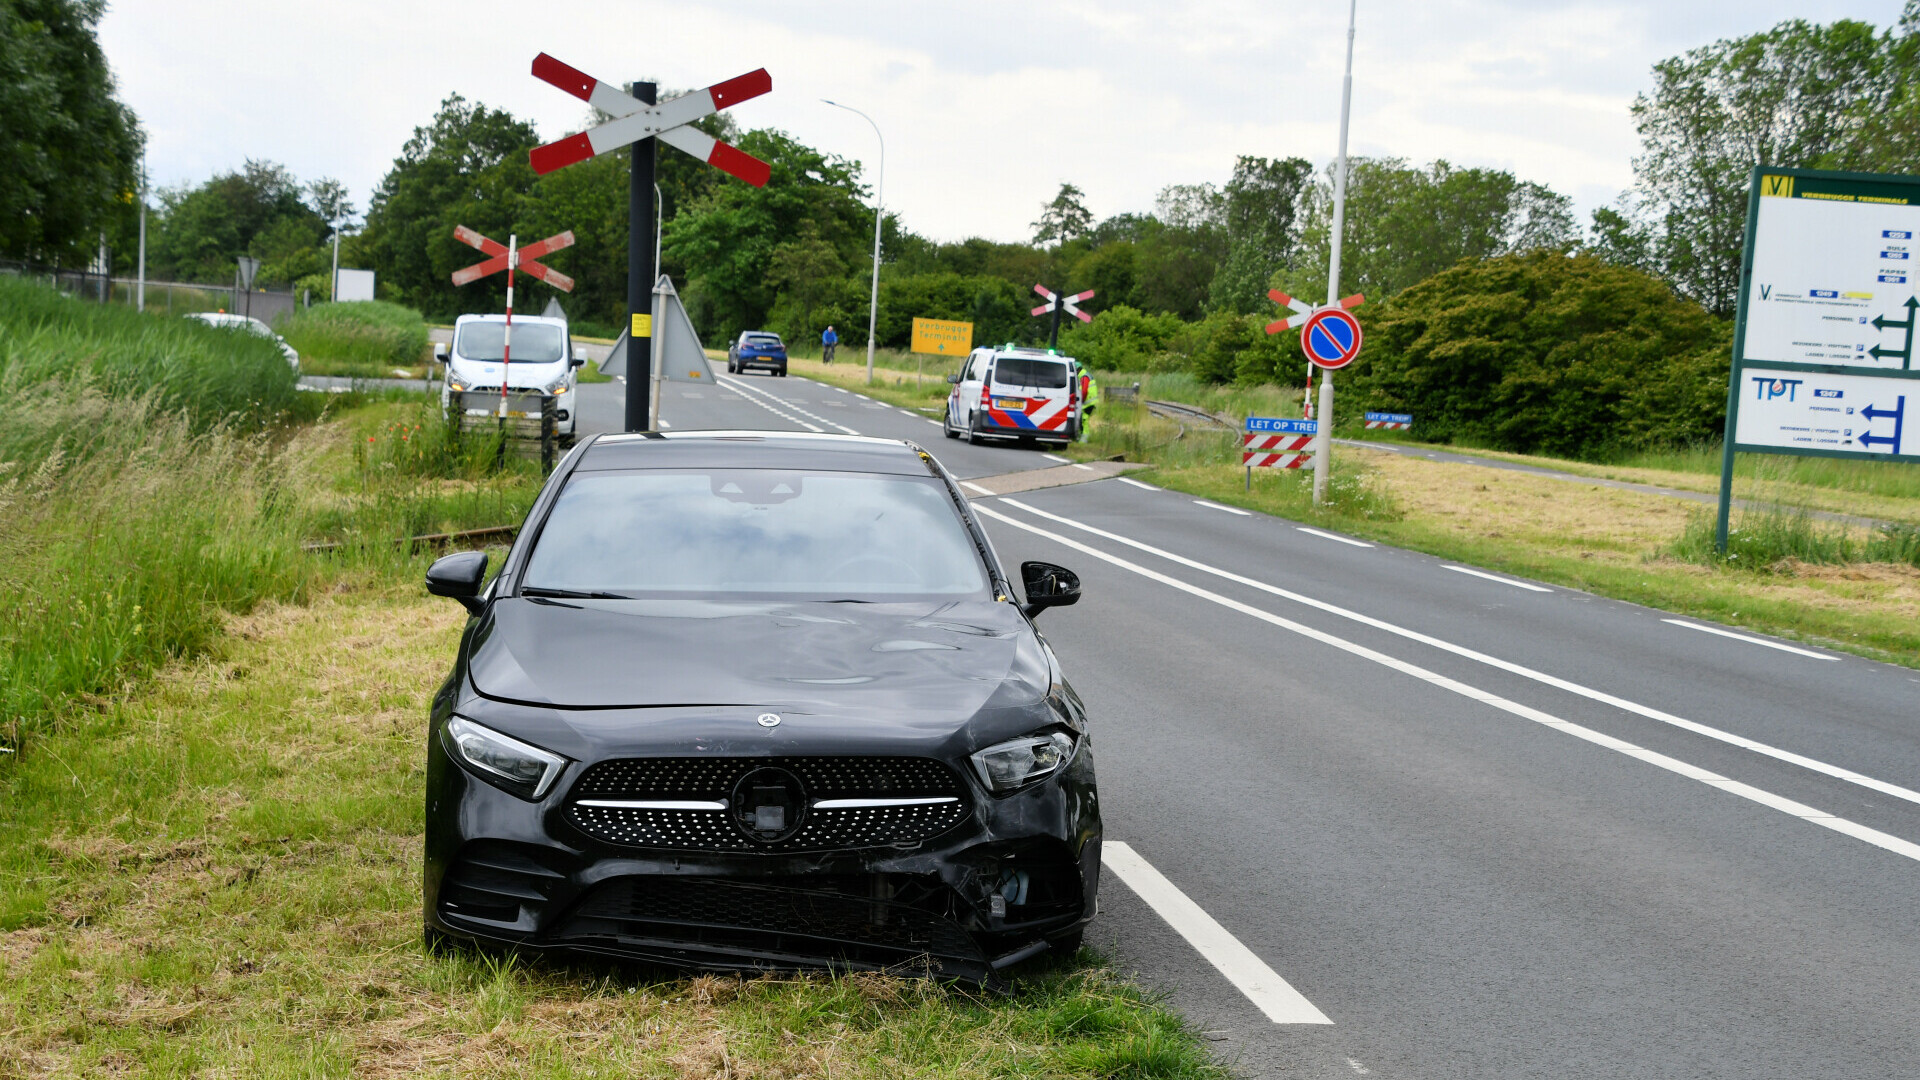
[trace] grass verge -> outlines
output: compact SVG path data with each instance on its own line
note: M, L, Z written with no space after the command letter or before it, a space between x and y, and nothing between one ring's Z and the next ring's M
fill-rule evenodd
M396 367L412 372L428 362L428 326L418 311L379 300L323 304L298 311L280 329L283 336L301 355L302 369L306 374L373 378L392 378Z

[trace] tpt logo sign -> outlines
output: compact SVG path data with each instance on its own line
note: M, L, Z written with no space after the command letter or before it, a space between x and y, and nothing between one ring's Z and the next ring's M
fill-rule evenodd
M1756 385L1756 401L1771 401L1784 396L1790 403L1795 401L1797 389L1804 381L1799 379L1787 379L1763 377L1752 377L1751 381Z

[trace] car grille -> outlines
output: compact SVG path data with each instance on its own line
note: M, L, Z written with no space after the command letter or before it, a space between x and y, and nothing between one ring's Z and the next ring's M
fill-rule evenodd
M620 846L685 850L791 852L917 845L960 825L970 814L966 788L950 768L931 759L880 757L796 757L788 758L658 758L609 760L589 767L570 792L564 813L574 826L595 839ZM797 779L810 801L797 831L773 843L762 840L737 827L723 804L744 775L761 769L783 769ZM585 803L620 802L709 802L710 808L599 806ZM879 805L832 805L836 802ZM942 800L914 803L913 799Z
M601 946L613 951L648 951L678 959L697 959L715 954L773 965L823 964L863 969L910 967L958 973L979 966L983 957L975 941L955 923L923 905L939 897L923 897L919 905L871 897L873 884L892 884L868 877L818 882L809 887L791 887L745 882L669 876L616 878L594 887L554 936L558 943Z

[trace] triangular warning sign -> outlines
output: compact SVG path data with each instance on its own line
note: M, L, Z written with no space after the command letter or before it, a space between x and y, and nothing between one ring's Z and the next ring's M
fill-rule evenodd
M655 333L660 335L661 359L666 381L714 384L714 375L697 333L669 278L662 274L654 289L656 314L653 321ZM629 334L624 330L600 370L606 374L629 377L627 361ZM643 355L638 371L650 368L649 357ZM651 348L652 342L642 338L643 347Z

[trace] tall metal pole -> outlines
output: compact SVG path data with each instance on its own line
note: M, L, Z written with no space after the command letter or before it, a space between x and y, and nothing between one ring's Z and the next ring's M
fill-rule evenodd
M338 301L337 293L340 232L340 226L337 219L332 223L333 227L332 275L328 299L329 303Z
M636 432L649 430L652 368L652 292L657 270L655 254L655 221L652 206L656 175L656 138L652 136L633 142L629 197L629 233L627 306L629 319L623 431ZM657 87L653 82L635 81L630 88L631 95L646 105L656 104Z
M881 264L881 230L883 219L884 191L884 138L877 125L870 116L857 109L822 98L824 103L853 112L867 120L874 130L879 143L880 150L877 174L872 278L870 300L870 312L867 357L867 384L872 385L874 371L877 319L877 295Z
M1331 231L1330 260L1327 304L1338 303L1348 165L1348 136L1352 83L1352 70L1357 0L1350 0L1350 14L1343 85ZM1334 391L1332 370L1322 370L1318 424L1314 460L1314 504L1324 506L1330 473L1331 439L1334 417Z
M141 168L140 208L136 303L137 310L144 313L144 305L146 278L147 214L147 186L144 153Z
M656 432L659 428L659 414L665 379L662 351L665 312L663 295L657 280L652 291L653 320L657 328L649 351L652 374L652 383L647 430ZM655 227L654 255L656 274L659 267L661 235L663 228L663 195L656 182L654 186Z

